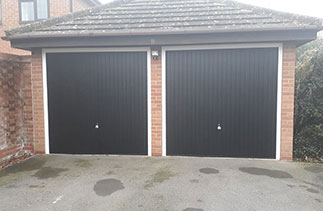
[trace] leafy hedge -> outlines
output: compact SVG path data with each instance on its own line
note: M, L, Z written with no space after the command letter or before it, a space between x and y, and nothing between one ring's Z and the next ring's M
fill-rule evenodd
M321 38L297 49L296 78L295 103L295 115L294 138L294 157L301 159L310 160L314 159L323 161L323 39Z

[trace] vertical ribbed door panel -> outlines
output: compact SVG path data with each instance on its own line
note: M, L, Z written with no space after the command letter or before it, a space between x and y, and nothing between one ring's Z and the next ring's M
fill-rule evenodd
M103 53L53 53L47 54L47 67L49 120L50 153L56 153L83 154L134 154L147 155L147 52L105 52Z
M186 51L166 51L166 95L167 155L175 155L216 156L235 157L275 158L276 146L276 126L277 92L278 52L278 48L261 48L257 49L200 50Z

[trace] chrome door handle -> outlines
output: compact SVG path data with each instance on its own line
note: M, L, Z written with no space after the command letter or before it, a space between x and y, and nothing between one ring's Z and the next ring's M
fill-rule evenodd
M95 125L95 129L99 129L100 128L99 123L96 123Z
M219 131L223 130L222 129L221 124L218 124L217 129Z

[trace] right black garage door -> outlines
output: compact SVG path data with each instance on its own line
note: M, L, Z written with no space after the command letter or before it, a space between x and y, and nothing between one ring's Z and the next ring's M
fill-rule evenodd
M202 50L166 51L166 125L167 155L182 155L232 157L268 158L275 158L276 152L276 121L277 99L278 50L279 48L257 48L253 49Z

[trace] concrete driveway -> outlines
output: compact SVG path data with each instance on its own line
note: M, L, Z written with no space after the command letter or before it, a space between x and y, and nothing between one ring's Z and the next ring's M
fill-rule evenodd
M0 211L16 210L20 211L71 210L76 211L91 210L95 211L112 210L145 210L149 211L158 210L192 211L237 210L273 210L277 211L298 210L323 210L323 166L321 165L258 160L202 158L183 158L179 157L157 158L122 156L78 156L53 155L49 156L37 156L21 163L0 171Z

